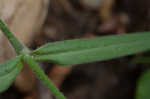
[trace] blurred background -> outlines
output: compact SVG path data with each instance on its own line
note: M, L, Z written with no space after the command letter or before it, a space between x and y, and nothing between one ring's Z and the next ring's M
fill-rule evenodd
M0 16L6 23L19 39L24 43L31 49L35 49L49 42L52 42L65 40L79 38L91 38L98 37L106 35L118 34L122 34L135 32L148 31L150 30L150 0L10 0L0 0ZM64 94L68 99L134 99L136 87L136 82L143 71L147 69L149 65L136 64L132 64L131 60L135 57L143 55L143 53L138 53L138 54L105 61L79 65L73 66L66 66L62 67L58 65L50 63L39 63L40 66L55 84ZM0 94L0 99L55 99L50 92L34 74L29 68L25 63L24 70L19 74L11 87L7 91ZM3 62L14 56L15 56L14 52L9 43L0 33L0 58L0 62Z

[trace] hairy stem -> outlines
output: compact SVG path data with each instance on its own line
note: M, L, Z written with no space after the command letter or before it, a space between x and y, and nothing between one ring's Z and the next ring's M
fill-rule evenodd
M7 27L0 18L0 29L1 29L3 33L7 38L10 42L18 55L19 55L21 51L25 48L23 44L19 42L19 41L14 35Z
M25 55L23 59L24 59L24 61L31 67L29 68L33 68L32 69L36 74L44 83L51 91L53 94L55 96L59 99L66 99L64 95L58 90L52 82L45 74L41 69L35 62L31 56L27 55Z
M0 28L4 34L10 42L14 48L16 52L19 56L21 53L24 57L23 56L23 61L27 63L30 67L36 74L45 84L58 99L66 99L64 95L57 89L51 81L45 74L42 70L35 62L32 57L27 53L31 52L21 43L19 41L14 35L7 27L2 21L1 19L0 21Z

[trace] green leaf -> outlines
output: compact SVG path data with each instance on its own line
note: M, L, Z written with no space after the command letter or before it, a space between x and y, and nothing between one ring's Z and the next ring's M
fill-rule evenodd
M93 39L83 40L68 40L54 43L50 43L45 45L40 48L39 48L32 53L34 55L34 59L37 61L49 61L57 64L64 65L69 65L85 63L97 61L101 61L128 55L138 53L136 52L141 52L145 51L150 50L150 33L136 33L132 34L116 35L111 36L99 37Z
M137 85L136 95L136 99L150 99L150 70L148 70L145 72L144 73L140 78Z
M22 68L21 57L19 56L17 57L12 59L2 64L0 64L0 92L2 92L9 88L9 87L13 82L13 81L18 74L21 70Z

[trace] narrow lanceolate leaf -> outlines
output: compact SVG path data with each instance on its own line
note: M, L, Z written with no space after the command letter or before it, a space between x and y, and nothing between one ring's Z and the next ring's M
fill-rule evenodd
M149 50L150 50L150 33L136 33L132 34L116 35L111 36L99 37L93 39L83 40L68 40L60 42L52 43L47 44L40 48L39 48L32 53L33 54L36 61L48 61L62 65L69 65L85 63L90 62L107 60L110 59L128 55Z
M0 92L2 92L9 88L9 87L13 82L13 81L17 75L21 70L22 67L21 60L20 58L22 57L15 57L17 58L14 58L2 64L0 64Z
M137 85L136 95L136 99L150 99L150 70L149 70L145 72L144 73L140 78Z

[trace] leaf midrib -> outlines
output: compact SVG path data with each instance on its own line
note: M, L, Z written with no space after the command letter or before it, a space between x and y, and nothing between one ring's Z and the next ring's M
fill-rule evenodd
M36 57L41 56L54 55L56 55L57 53L57 55L69 53L76 53L86 51L88 51L86 52L98 49L100 50L103 49L116 47L115 48L118 46L123 45L121 46L126 45L132 45L135 44L133 45L138 44L142 44L146 42L146 41L150 41L150 40L145 40L136 42L137 40L134 41L133 40L131 44L131 41L130 44L129 43L128 41L116 44L103 46L102 48L102 46L94 47L88 49L84 48L82 49L68 50L61 51L53 53L47 54L37 55L34 57L38 56ZM148 49L147 48L147 50L148 50Z

